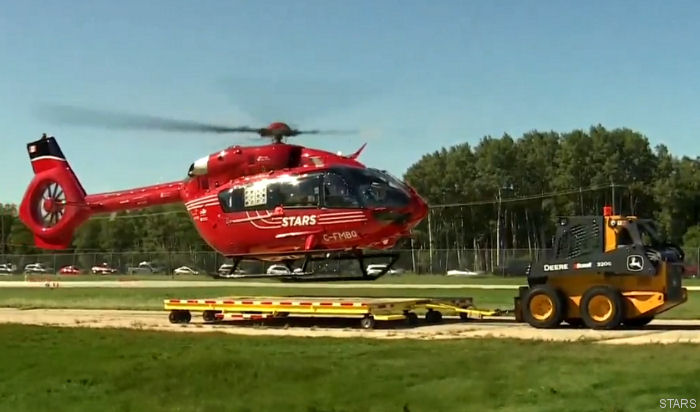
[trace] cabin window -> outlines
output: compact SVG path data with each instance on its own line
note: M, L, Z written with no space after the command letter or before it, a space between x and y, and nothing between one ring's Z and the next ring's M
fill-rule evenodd
M315 208L319 206L320 200L320 175L309 175L301 177L285 178L281 181L269 184L267 204L269 209L273 209L278 206L297 208Z
M219 200L223 211L227 213L241 211L245 210L244 205L244 192L243 188L238 188L234 189L223 190L219 194Z
M221 191L219 195L219 199L222 209L226 213L259 210L264 210L268 209L267 201L268 197L268 188L264 186L259 186L255 187L234 188Z
M359 208L360 206L359 201L353 193L345 178L340 175L333 173L327 173L324 177L323 189L324 191L324 206L328 208Z

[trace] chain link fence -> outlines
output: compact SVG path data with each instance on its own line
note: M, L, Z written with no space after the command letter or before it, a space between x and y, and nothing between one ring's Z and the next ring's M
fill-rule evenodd
M210 251L199 252L94 252L17 255L9 254L0 256L0 264L13 265L17 273L23 273L27 265L40 264L49 273L55 273L65 266L71 265L80 268L83 273L90 273L92 266L106 264L124 274L131 272L145 273L132 269L138 267L141 262L147 262L157 269L156 273L165 274L172 274L173 270L181 266L187 266L202 273L216 273L220 266L231 261L218 253ZM425 249L394 250L400 253L400 258L393 267L401 271L423 274L445 274L452 270L509 276L522 276L530 262L545 257L549 249L435 249L431 252ZM311 270L326 273L359 273L359 267L355 261L330 261L312 263ZM242 262L239 268L248 273L264 273L274 263L266 262ZM700 258L700 248L685 249L687 266L696 272ZM365 264L385 263L388 259L367 258ZM298 261L295 266L300 266L302 261Z

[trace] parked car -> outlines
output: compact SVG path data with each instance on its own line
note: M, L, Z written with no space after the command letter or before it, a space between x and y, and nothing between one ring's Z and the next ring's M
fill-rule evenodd
M134 267L127 267L127 274L146 274L163 273L165 272L164 268L151 262L147 261L139 262L139 265Z
M63 266L59 271L59 274L64 275L77 275L81 273L80 269L75 266L71 265L67 266Z
M118 269L111 267L108 263L104 262L102 264L94 266L91 269L91 273L94 274L99 274L103 275L115 273L116 273Z
M387 266L387 264L371 264L366 267L366 271L368 275L376 275L382 272ZM392 268L385 274L393 275L397 275L401 274L405 272L402 268Z
M24 271L27 274L48 273L50 272L47 267L40 263L33 263L25 266Z
M482 275L486 272L480 271L474 271L467 268L463 269L455 269L447 271L447 276L477 276Z
M694 278L698 277L698 266L696 265L685 265L684 268L684 272L683 276L687 278Z
M177 268L172 272L176 275L197 275L200 273L199 272L187 266L182 266Z
M267 269L266 273L269 275L280 275L291 274L290 270L287 267L283 265L272 265Z
M236 269L235 273L230 273L233 266L234 265L230 264L225 263L220 266L217 272L219 276L223 277L241 275L246 273L245 271L241 269Z
M0 275L11 275L17 273L17 269L16 265L9 263L5 263L7 264L0 264Z

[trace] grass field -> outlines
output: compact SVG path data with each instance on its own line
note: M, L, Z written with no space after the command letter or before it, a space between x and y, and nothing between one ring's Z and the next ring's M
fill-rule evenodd
M700 355L696 347L683 345L663 346L616 347L586 343L562 344L496 340L433 341L372 341L368 340L241 337L213 334L185 334L158 332L0 325L0 409L11 411L124 411L133 410L164 411L388 411L563 411L631 411L659 409L660 398L700 398L697 382L697 365ZM663 367L649 367L663 363Z
M272 283L271 287L256 288L231 286L227 287L187 288L73 288L0 288L0 307L39 308L129 309L163 310L162 300L172 298L213 298L229 296L344 296L367 297L473 297L477 307L490 308L511 309L516 291L506 290L461 289L457 290L443 289L364 289L359 286L352 289L299 289L277 288ZM660 316L664 318L685 319L700 319L700 292L690 292L687 302Z

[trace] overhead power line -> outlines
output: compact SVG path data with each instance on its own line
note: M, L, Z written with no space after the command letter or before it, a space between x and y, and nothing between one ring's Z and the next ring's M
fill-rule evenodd
M612 185L605 185L593 186L586 188L572 189L561 191L544 193L533 195L527 195L516 197L498 199L476 201L459 203L450 203L429 205L429 208L433 209L453 207L486 205L502 203L510 203L556 197L602 190L607 190L613 187L629 187L626 185L614 184Z

